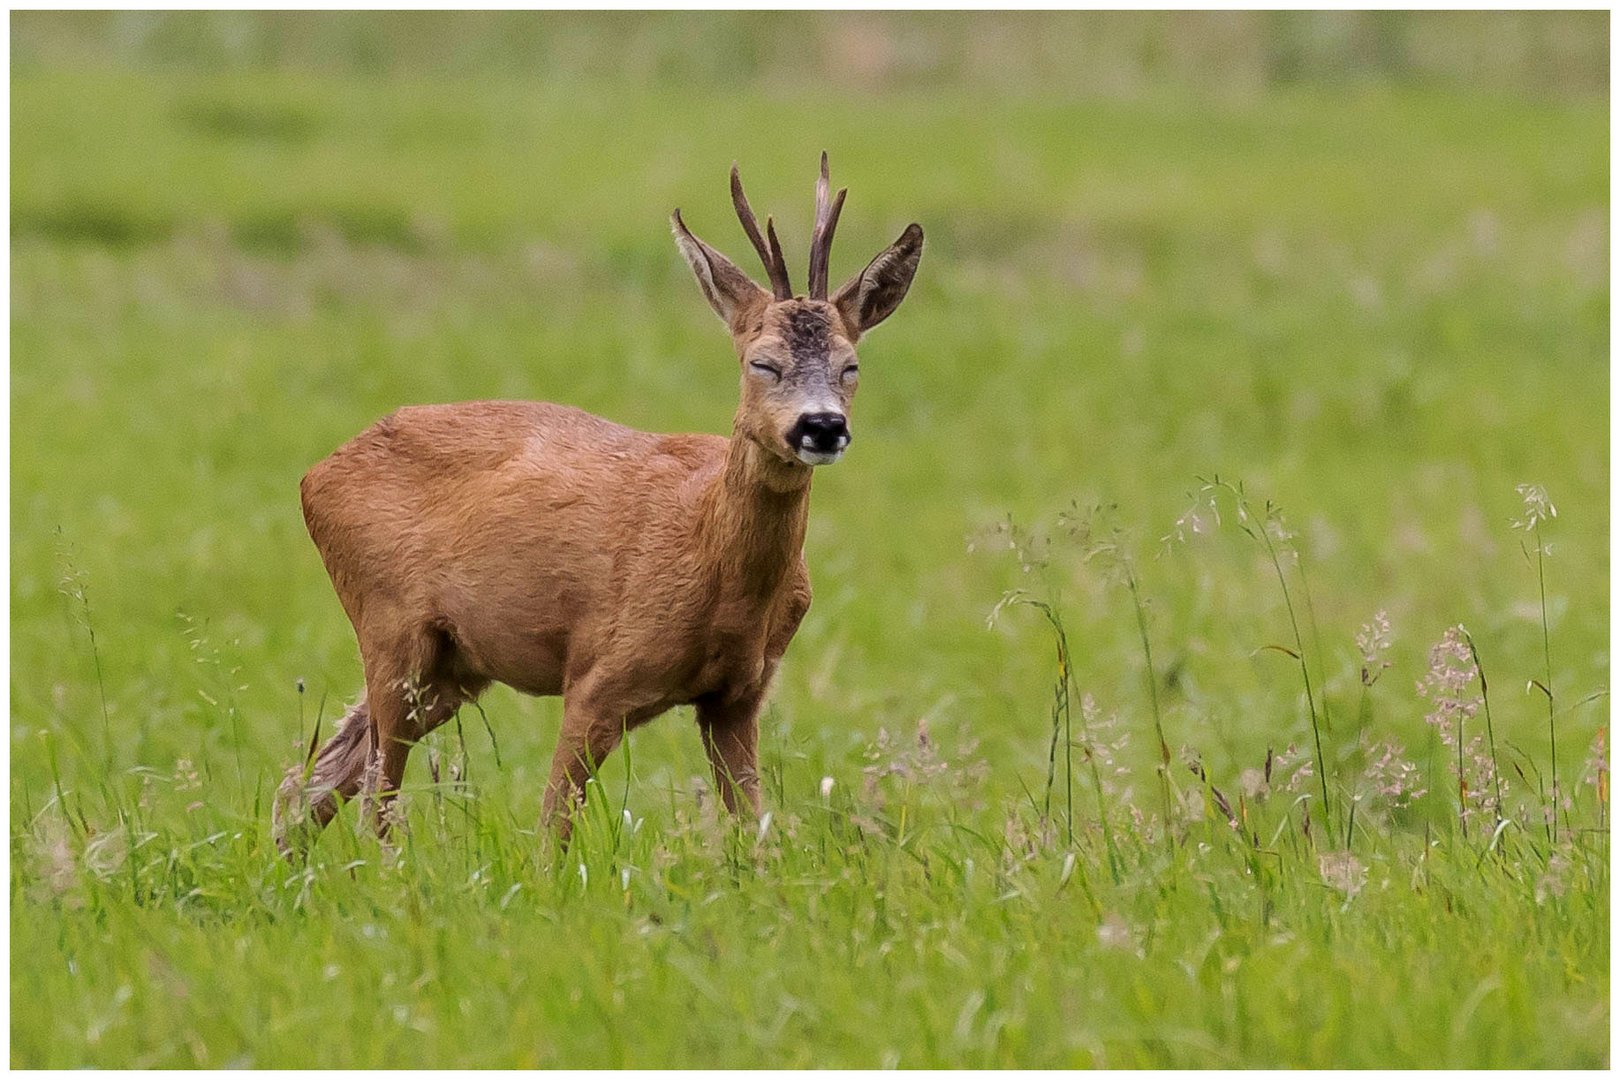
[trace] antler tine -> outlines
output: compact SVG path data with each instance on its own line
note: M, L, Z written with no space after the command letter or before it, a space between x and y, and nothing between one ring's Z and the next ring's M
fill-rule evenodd
M774 229L774 222L772 217L768 214L766 225L766 236L772 273L773 286L778 285L777 278L779 274L781 291L778 295L778 299L787 299L792 297L792 289L783 250Z
M792 298L792 289L784 258L768 217L767 228L770 233L769 247L760 230L758 224L744 193L738 168L734 162L731 172L731 192L735 209L744 230L765 266L776 299L784 300Z
M829 202L830 180L828 155L824 150L821 156L820 171L816 186L816 212L810 252L809 281L810 298L823 300L827 299L831 243L848 188L840 189L835 198Z

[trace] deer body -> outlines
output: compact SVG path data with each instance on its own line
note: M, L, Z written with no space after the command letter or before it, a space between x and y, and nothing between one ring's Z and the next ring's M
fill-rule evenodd
M494 401L404 408L372 426L308 471L301 490L305 522L358 638L367 692L307 769L290 772L276 800L276 837L285 852L293 849L296 831L316 830L370 781L383 804L399 788L410 746L494 682L564 699L564 718L545 796L544 815L566 839L569 812L583 798L584 780L628 731L677 705L693 705L721 794L731 810L758 812L757 717L773 673L810 604L810 582L802 554L813 466L836 460L847 443L855 339L896 307L915 270L922 235L915 225L831 300L825 297L825 245L831 241L824 156L817 215L821 286L812 254L812 297L782 296L786 273L770 222L770 245L758 244L777 290L769 295L675 220L677 241L711 304L729 325L745 373L732 437L642 433L563 405ZM733 194L750 237L758 235L733 169Z

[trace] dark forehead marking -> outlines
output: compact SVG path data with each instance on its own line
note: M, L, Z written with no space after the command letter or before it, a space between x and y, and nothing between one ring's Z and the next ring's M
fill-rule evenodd
M800 306L787 313L782 325L782 336L790 354L795 361L810 361L825 360L830 351L832 328L829 313L813 307Z

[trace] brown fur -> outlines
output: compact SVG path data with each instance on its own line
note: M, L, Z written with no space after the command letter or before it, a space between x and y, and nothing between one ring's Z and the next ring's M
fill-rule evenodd
M854 340L897 305L915 269L921 233L888 264L903 268L905 280L872 277L886 251L831 301L777 300L678 224L677 239L710 302L730 325L744 376L733 436L659 435L632 430L573 408L545 403L496 401L401 408L310 469L301 486L305 522L356 633L365 670L366 696L318 755L309 780L290 774L278 797L278 838L290 849L285 822L307 820L316 832L336 811L336 795L354 797L375 754L380 808L400 785L410 747L496 680L531 694L564 696L564 718L545 796L545 816L564 837L590 770L615 748L623 734L676 705L693 704L718 786L729 809L758 813L757 716L773 674L811 601L810 581L802 555L812 474L785 437L804 409L836 403L846 414L854 391ZM876 288L895 297L877 317L861 319Z

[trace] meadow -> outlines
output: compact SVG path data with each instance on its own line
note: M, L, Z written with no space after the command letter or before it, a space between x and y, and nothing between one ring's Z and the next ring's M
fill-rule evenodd
M10 993L13 1066L1596 1067L1609 1063L1608 74L1602 14L1354 21L1063 17L537 17L484 19L149 16L12 15ZM401 404L506 397L563 401L646 430L728 432L737 364L669 238L669 211L753 270L725 185L734 160L802 275L818 152L850 191L831 260L839 282L915 219L929 237L915 288L894 318L865 342L851 453L817 475L806 551L817 593L762 719L768 817L736 828L719 816L689 709L640 730L602 770L571 848L555 852L537 818L561 705L496 688L412 755L403 825L385 847L346 809L304 865L281 861L269 839L269 794L363 684L352 636L298 513L298 477L341 442Z

